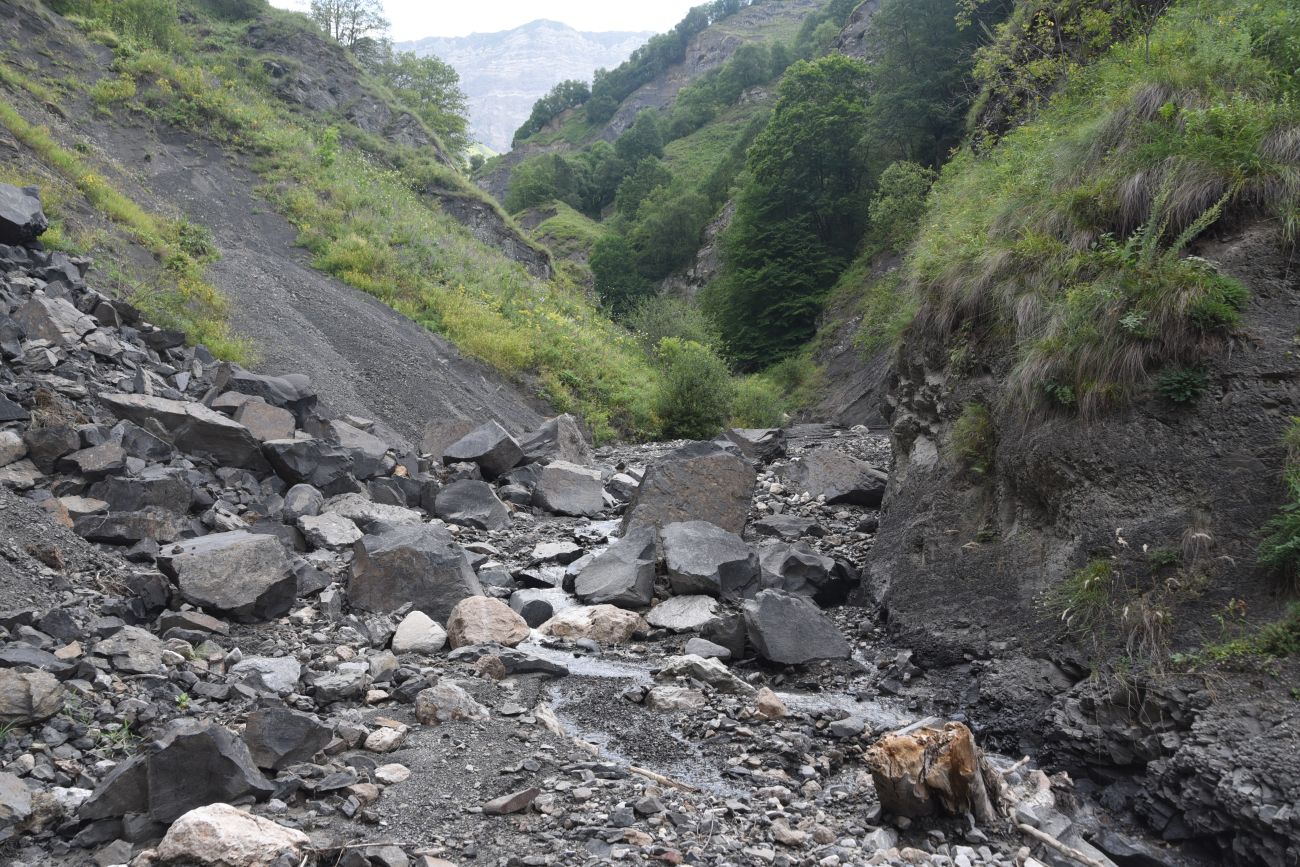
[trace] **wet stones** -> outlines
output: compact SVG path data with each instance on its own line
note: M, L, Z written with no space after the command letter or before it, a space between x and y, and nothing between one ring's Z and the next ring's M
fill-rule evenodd
M183 599L212 613L244 622L263 622L280 617L287 613L296 595L296 582L284 550L276 537L251 534L243 531L233 531L201 537L165 547L159 557L159 568L175 581Z
M652 602L657 563L658 533L651 527L644 527L631 531L581 570L575 579L574 588L576 595L585 602L595 605L607 604L630 608L645 608Z
M640 526L662 527L668 524L689 521L706 521L732 533L741 533L746 523L757 474L747 461L730 453L715 443L700 442L689 444L663 457L649 467L630 504L624 520L624 530Z
M680 595L706 594L718 597L734 598L741 595L756 582L759 574L759 560L753 549L737 535L704 521L690 521L665 525L662 532L665 567L673 592Z
M444 528L422 525L410 525L390 529L380 534L366 536L355 545L351 578L348 585L348 598L351 605L363 611L388 612L409 604L435 621L445 623L456 605L467 597L482 595L482 588L463 551Z
M802 598L777 590L763 590L744 604L743 616L748 640L763 659L783 664L800 664L815 660L848 658L851 651L850 645L832 621L820 612L814 604Z

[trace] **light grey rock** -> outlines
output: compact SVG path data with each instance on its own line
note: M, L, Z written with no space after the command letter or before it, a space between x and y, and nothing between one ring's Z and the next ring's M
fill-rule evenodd
M290 488L284 497L283 515L287 522L295 522L301 517L319 515L326 499L319 490L309 485L299 484ZM356 493L344 497L360 497Z
M409 613L398 626L392 640L392 649L394 653L403 654L409 653L427 655L435 654L443 649L447 641L447 634L444 628L421 611L416 610Z
M599 515L604 509L604 483L598 470L563 461L554 461L542 468L533 493L533 505L554 514L568 516L591 517Z
M817 450L794 460L780 470L779 475L792 491L809 494L813 498L824 498L827 505L848 504L870 507L880 507L888 480L888 475L867 463L837 450L828 448Z
M661 458L649 467L628 508L623 525L626 530L640 525L662 527L672 523L691 521L706 521L734 533L742 532L746 524L757 474L747 461L710 442L690 443Z
M461 480L446 486L437 495L435 502L435 514L448 523L492 531L501 529L509 523L510 515L508 508L498 499L491 486L484 482L471 480Z
M851 647L839 630L813 603L803 598L777 590L763 590L752 600L745 602L743 615L748 639L762 658L782 664L800 664L815 660L849 658Z
M233 531L198 538L164 546L159 557L159 568L175 581L183 599L212 613L245 622L262 622L280 617L287 613L296 595L296 582L284 549L276 537Z
M657 604L646 615L647 622L652 626L668 629L674 632L697 632L718 615L718 602L714 597L703 595L689 595L672 597Z
M297 526L311 547L337 550L353 544L362 538L363 534L353 521L336 513L331 512L320 515L306 515L297 519Z
M523 437L520 444L525 456L524 462L529 463L545 460L565 462L582 466L590 465L592 461L592 452L578 422L572 415L564 414L547 421L537 430Z
M302 670L297 660L291 657L250 657L240 661L230 668L229 673L236 681L245 681L280 695L288 695L297 691Z
M175 446L188 454L210 458L223 465L243 468L258 472L266 470L268 465L262 455L260 443L245 426L198 403L172 400L145 395L108 393L99 395L99 399L114 415L145 427L151 420L158 423L170 436Z

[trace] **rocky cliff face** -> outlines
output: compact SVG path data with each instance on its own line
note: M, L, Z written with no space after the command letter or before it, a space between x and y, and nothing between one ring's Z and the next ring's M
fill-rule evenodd
M422 56L435 55L457 70L470 104L471 137L500 153L510 150L514 133L528 117L535 102L561 81L572 79L590 81L595 69L617 67L653 34L646 32L581 32L559 22L539 20L511 30L452 38L429 38L396 44L397 49Z
M1244 743L1211 745L1226 712L1196 679L1085 680L1090 665L1103 672L1126 655L1190 648L1216 638L1212 625L1231 600L1240 600L1260 621L1279 617L1285 589L1254 565L1260 529L1281 503L1282 432L1300 409L1300 365L1295 354L1295 326L1300 320L1300 278L1269 227L1253 226L1198 251L1252 289L1242 334L1208 366L1208 393L1194 407L1182 408L1155 397L1103 418L1018 418L997 410L1006 360L997 354L956 361L948 349L909 336L898 359L891 394L896 464L864 590L885 609L891 626L930 665L962 665L962 659L1012 657L1035 661L1013 677L1018 712L1008 713L1004 679L997 691L982 683L969 698L1003 708L1002 716L983 714L993 736L1023 738L1025 725L1052 743L1062 761L1104 779L1117 768L1147 778L1143 807L1167 839L1201 839L1244 863L1282 864L1293 858L1299 826L1238 792L1243 779L1261 780L1268 804L1289 802L1295 795L1294 754L1279 767ZM1084 630L1062 620L1059 590L1078 571L1102 560L1114 571L1116 601ZM995 439L983 474L964 467L954 456L954 423L971 401L994 408ZM1229 715L1294 745L1298 731L1278 716L1276 690L1232 680L1237 703Z

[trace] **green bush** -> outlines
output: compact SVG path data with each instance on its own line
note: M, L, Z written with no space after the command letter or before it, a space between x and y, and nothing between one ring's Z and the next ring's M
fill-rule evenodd
M1060 618L1074 633L1090 633L1103 624L1111 613L1111 609L1118 589L1117 578L1113 564L1108 560L1094 560L1076 572L1054 591L1051 605L1058 610Z
M1156 379L1156 390L1164 399L1177 404L1192 404L1198 401L1208 389L1208 380L1203 370L1192 368L1176 368L1162 372Z
M717 347L720 338L716 326L693 305L683 299L662 295L652 295L639 303L626 318L625 323L648 351L654 351L666 337L694 342L709 347Z
M763 374L757 374L739 379L736 384L735 398L731 410L730 426L738 428L758 428L779 427L783 425L786 411L786 400L779 385Z
M656 409L666 435L685 439L707 439L719 434L731 413L736 392L727 366L711 349L693 341L666 337L658 346L662 377Z
M967 403L952 429L951 438L954 453L963 466L976 475L984 475L992 469L995 457L996 443L996 431L992 417L987 408L982 403Z
M1300 417L1294 418L1284 438L1286 453L1283 475L1288 499L1276 516L1267 523L1264 530L1267 535L1259 550L1258 559L1260 565L1293 583L1300 581Z

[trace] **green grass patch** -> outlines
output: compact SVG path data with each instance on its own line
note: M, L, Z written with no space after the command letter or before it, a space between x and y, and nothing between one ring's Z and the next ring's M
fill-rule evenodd
M1286 0L1184 0L1169 11L1151 34L1149 57L1144 39L1117 44L1095 63L1078 71L1035 120L1013 131L986 155L964 151L947 164L907 268L909 290L917 293L921 332L945 341L964 328L1015 352L1008 390L1013 402L1023 408L1054 403L1087 413L1124 403L1145 391L1157 371L1168 366L1194 367L1238 325L1247 294L1241 284L1218 273L1214 264L1183 255L1189 243L1224 218L1274 220L1283 238L1296 238L1300 182L1300 91L1294 71L1300 67L1300 12Z
M954 454L965 469L978 476L986 475L993 467L997 442L996 430L991 413L983 404L973 402L967 404L952 427L951 442Z
M587 259L596 244L607 232L606 228L565 203L556 201L542 207L542 211L554 211L554 215L544 220L533 230L532 235L541 240L555 253L563 257Z
M1258 561L1261 566L1281 576L1293 586L1300 581L1300 418L1293 418L1283 440L1286 455L1284 460L1283 479L1286 489L1287 500L1278 512L1264 527L1266 537L1259 550Z

